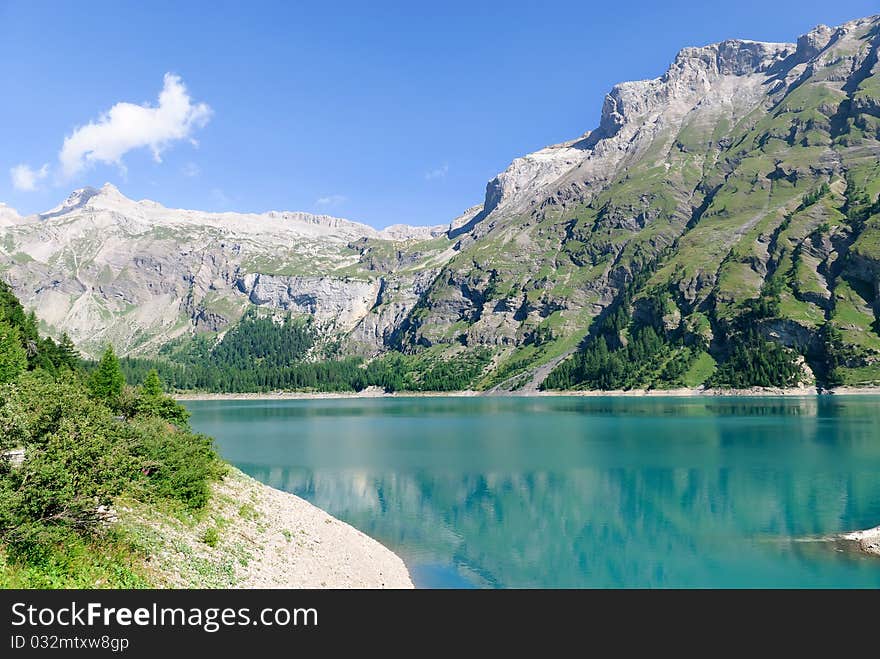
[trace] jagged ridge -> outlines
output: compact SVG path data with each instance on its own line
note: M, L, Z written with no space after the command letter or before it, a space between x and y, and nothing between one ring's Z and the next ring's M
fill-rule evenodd
M715 363L727 360L733 328L755 300L781 281L777 312L756 325L764 336L798 349L821 371L814 354L827 326L842 332L848 382L876 380L880 340L876 332L878 254L873 204L880 190L878 131L877 16L834 27L819 26L790 45L734 40L680 51L663 77L616 85L605 98L599 127L575 139L522 157L488 183L483 204L471 208L445 228L421 232L391 227L383 233L347 221L294 214L239 215L170 211L144 201L102 206L100 200L119 192L84 193L87 201L3 228L3 270L25 302L53 325L74 323L80 340L121 342L126 351L150 352L169 339L202 330L223 331L250 304L314 315L330 335L342 334L347 352L432 351L442 358L483 345L496 351L492 367L475 387L535 387L560 360L577 350L596 322L627 294L626 305L637 324L654 326L670 344L669 360L679 359L684 348ZM624 326L616 339L624 345L636 327ZM110 233L104 242L94 243L94 228ZM805 198L822 190L817 199L803 208Z

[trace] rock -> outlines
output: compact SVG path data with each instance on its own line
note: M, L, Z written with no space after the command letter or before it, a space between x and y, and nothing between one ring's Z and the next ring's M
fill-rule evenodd
M796 56L800 61L806 62L815 57L828 45L836 30L825 25L820 24L808 33L799 37L797 41Z
M575 138L517 158L487 183L483 200L444 226L416 227L394 224L382 230L331 216L275 211L260 214L214 213L165 208L153 201L128 199L112 186L79 189L49 212L25 218L0 205L0 273L26 305L54 330L66 330L89 356L111 341L122 354L151 354L167 341L200 331L224 332L252 305L312 316L348 352L371 355L393 348L411 352L430 345L446 346L449 354L473 345L491 345L503 352L532 340L536 326L552 327L553 338L577 345L595 318L636 283L635 299L652 289L666 291L676 308L659 319L664 329L698 345L724 341L716 331L731 319L713 313L737 314L760 293L779 256L779 240L815 276L802 291L791 290L787 301L798 310L760 327L770 339L792 346L815 345L816 329L833 310L834 278L841 275L869 282L880 299L878 259L871 241L858 242L828 202L806 211L810 225L784 232L803 196L826 182L840 207L848 170L879 159L874 98L864 80L875 74L878 16L832 28L819 26L793 44L733 40L681 50L660 78L616 84L605 97L598 126ZM817 227L827 223L838 228L817 235Z
M870 529L843 534L840 537L845 540L857 542L860 549L867 553L880 556L880 525Z
M274 211L260 215L168 209L151 201L134 201L123 196L114 186L106 185L100 189L86 188L74 191L62 204L43 214L22 218L6 206L0 207L0 272L26 306L52 327L63 328L87 355L96 355L108 341L122 353L148 353L169 340L188 332L221 330L237 320L250 303L312 315L343 332L350 331L374 306L381 282L373 274L335 276L334 270L358 264L358 254L347 245L363 238L390 245L390 240L411 242L444 234L446 227L408 227L396 224L384 232L340 218ZM428 250L414 259L433 257L437 250Z
M381 286L380 281L358 280L346 278L265 275L252 273L239 278L235 284L237 291L246 295L251 303L258 306L264 305L298 314L310 315L323 324L327 324L346 332L351 330L376 304Z
M3 203L0 203L0 227L10 226L18 222L21 219L16 210Z
M7 460L13 466L19 466L23 463L25 455L25 448L18 448L0 452L0 458Z

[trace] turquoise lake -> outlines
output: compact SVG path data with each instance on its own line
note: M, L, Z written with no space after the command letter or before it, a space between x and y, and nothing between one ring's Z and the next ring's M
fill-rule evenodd
M222 456L266 484L297 494L384 543L404 559L418 587L880 587L880 559L862 555L849 543L826 540L830 534L880 525L880 399L864 396L791 398L622 398L618 397L400 398L263 401L187 401L194 428L215 437Z

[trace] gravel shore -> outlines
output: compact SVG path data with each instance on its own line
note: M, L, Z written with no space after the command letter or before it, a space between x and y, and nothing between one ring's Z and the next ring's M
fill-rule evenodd
M736 396L805 396L828 395L880 395L880 387L840 387L829 390L820 390L815 387L784 388L768 388L756 387L745 389L698 389L700 388L610 390L513 392L490 394L468 390L451 392L409 392L385 393L380 388L372 387L361 392L270 392L248 393L183 393L174 395L175 399L181 401L216 400L291 400L342 399L420 397L526 396L547 397L565 396L584 397L646 397L713 397Z
M232 468L223 481L215 485L205 514L196 519L181 519L168 515L159 515L147 505L121 505L118 511L119 521L146 551L149 557L146 567L152 581L159 587L178 588L310 588L409 589L414 587L404 562L394 553L372 538L296 496L267 486Z
M413 588L407 569L399 557L374 539L296 496L267 486L247 477L226 478L220 488L221 492L237 501L252 500L257 513L256 518L245 524L237 524L236 532L242 537L253 539L253 559L242 573L238 588Z
M844 539L858 542L860 549L867 553L880 556L880 525L870 529L848 533L842 536Z

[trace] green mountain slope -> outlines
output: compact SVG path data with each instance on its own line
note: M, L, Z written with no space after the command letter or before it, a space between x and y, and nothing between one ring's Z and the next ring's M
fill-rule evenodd
M618 84L606 97L598 127L576 139L519 158L487 185L484 201L442 228L391 227L381 232L339 219L280 213L252 216L175 211L123 198L115 189L78 193L57 210L34 218L12 218L0 231L0 270L26 305L53 327L65 327L88 354L111 341L125 354L154 359L166 378L179 386L227 390L294 388L354 389L373 384L422 389L436 388L440 373L456 371L455 386L494 391L548 389L725 386L864 385L880 383L880 334L878 328L880 265L880 80L878 73L879 16L819 27L790 44L731 40L681 51L658 79ZM263 332L265 343L239 352L230 342L250 330L254 307L294 333L311 326L308 342ZM286 345L296 347L271 359L248 359ZM75 255L84 235L90 239L88 254ZM154 234L174 230L177 242Z
M541 191L526 211L500 220L447 264L404 334L407 345L448 341L441 332L451 319L451 306L460 316L462 342L501 344L499 367L482 382L512 388L538 385L536 365L577 349L546 381L547 388L610 388L692 386L700 384L789 386L802 382L865 384L880 381L880 335L877 331L879 243L877 236L880 183L880 98L877 74L878 20L873 17L835 29L819 28L790 48L739 42L683 51L661 82L675 91L675 83L711 80L696 102L670 97L656 114L641 110L626 146L637 143L631 157L597 181L580 174L583 165ZM723 364L732 358L739 369L722 368L713 376L713 361ZM596 357L604 349L613 357Z

